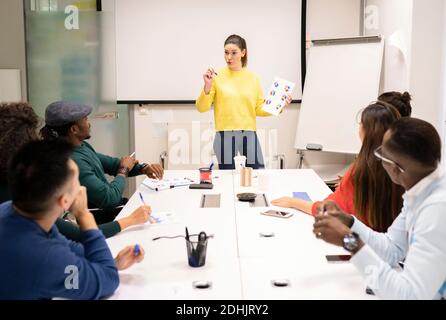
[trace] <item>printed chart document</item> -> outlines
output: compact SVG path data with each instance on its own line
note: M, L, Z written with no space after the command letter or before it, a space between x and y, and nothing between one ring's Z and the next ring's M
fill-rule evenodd
M289 81L276 77L273 82L269 91L263 107L263 110L275 116L279 115L284 107L285 107L287 95L291 95L294 88L295 84Z

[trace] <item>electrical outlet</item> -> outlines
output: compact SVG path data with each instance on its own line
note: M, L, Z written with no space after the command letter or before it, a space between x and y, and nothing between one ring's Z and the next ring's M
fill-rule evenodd
M138 107L138 111L139 115L143 115L144 116L149 115L149 108L145 106L142 106L142 105Z

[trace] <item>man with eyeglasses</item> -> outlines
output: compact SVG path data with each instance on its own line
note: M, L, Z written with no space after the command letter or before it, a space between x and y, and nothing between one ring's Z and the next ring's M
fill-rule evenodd
M394 123L384 136L382 146L375 151L376 158L380 161L393 182L404 187L407 192L403 195L404 203L402 211L386 233L374 232L355 218L340 211L334 202L323 203L326 215L317 215L313 231L318 238L335 245L342 246L352 254L351 261L366 279L367 284L377 296L387 299L446 299L446 176L439 166L441 158L441 140L434 127L425 121L412 118L402 118ZM400 261L404 261L404 270L398 267Z

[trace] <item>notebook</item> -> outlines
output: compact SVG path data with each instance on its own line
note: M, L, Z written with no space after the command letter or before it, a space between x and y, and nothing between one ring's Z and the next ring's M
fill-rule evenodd
M293 192L293 198L296 198L307 201L312 202L311 198L309 196L306 192Z
M147 178L141 183L151 189L158 191L177 187L184 186L188 186L194 182L192 179L186 178L176 178L159 180Z

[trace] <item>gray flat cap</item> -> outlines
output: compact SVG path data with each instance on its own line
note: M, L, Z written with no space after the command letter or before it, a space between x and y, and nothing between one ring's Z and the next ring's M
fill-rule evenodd
M59 101L52 103L46 108L45 117L45 121L46 125L53 126L62 126L81 119L84 117L89 115L92 111L92 107L84 104L74 102L62 101Z

